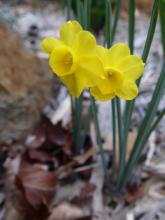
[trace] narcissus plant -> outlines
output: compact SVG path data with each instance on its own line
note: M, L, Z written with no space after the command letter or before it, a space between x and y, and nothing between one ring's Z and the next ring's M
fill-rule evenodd
M120 98L128 100L134 99L138 93L138 89L135 82L142 74L144 69L144 64L140 58L130 54L129 48L124 44L120 43L113 46L109 49L107 49L101 46L97 46L95 37L89 32L83 30L80 24L76 21L68 21L61 26L60 33L60 38L58 39L51 37L46 38L42 42L42 47L44 51L50 55L49 63L52 69L66 86L72 95L76 97L79 97L83 90L89 88L91 89L91 93L97 100L106 101L117 96Z

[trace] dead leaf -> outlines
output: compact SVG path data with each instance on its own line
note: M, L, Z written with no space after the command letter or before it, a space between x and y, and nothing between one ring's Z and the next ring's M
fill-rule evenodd
M42 167L32 165L27 163L23 163L18 174L18 177L20 180L24 189L25 196L30 205L33 205L31 206L35 207L42 204L47 204L50 202L54 195L55 194L56 178L55 174L46 170L42 169ZM20 188L18 184L16 184L16 185L19 191Z
M130 191L125 192L124 197L126 202L128 202L130 204L134 203L138 200L144 195L146 188L144 184L143 185L136 187L137 188L133 190L135 191L128 192Z
M17 189L15 190L14 191L12 195L11 201L13 202L12 205L18 215L17 216L18 220L19 218L19 217L23 220L30 220L28 219L34 220L38 220L38 219L42 220L46 220L49 216L50 215L49 208L46 204L40 204L36 207L33 207L29 202L27 199L26 192L21 180L20 181L19 177L16 177L16 182ZM13 220L14 219L10 219L10 214L9 216L9 220ZM19 187L19 190L16 190L18 189Z
M32 148L28 149L27 153L29 157L30 160L34 162L40 162L42 163L53 162L52 156L51 156L47 153L44 151L39 150L41 149L35 149Z

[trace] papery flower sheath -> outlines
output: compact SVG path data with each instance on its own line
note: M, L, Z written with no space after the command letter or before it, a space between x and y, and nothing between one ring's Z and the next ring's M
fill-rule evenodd
M45 38L42 42L42 49L50 55L49 64L53 71L61 80L67 87L71 94L76 97L79 97L82 91L86 88L97 86L101 81L104 77L104 71L103 66L101 61L96 54L96 41L94 36L89 32L83 30L80 24L76 21L70 21L63 24L60 30L60 35L59 39L51 37Z
M135 82L142 74L144 70L144 64L141 59L137 56L133 55L131 55L128 46L122 43L118 43L110 48L111 49L106 49L101 46L97 46L97 52L103 64L104 68L105 79L104 79L95 87L91 88L91 94L97 99L101 101L106 101L112 99L116 96L122 99L129 100L131 100L135 98L138 94L138 88Z

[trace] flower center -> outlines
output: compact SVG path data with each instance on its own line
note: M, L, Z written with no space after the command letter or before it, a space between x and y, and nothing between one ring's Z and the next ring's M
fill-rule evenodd
M70 67L73 63L73 58L71 54L68 54L66 57L65 61L65 65L70 65Z
M103 80L99 86L99 88L102 93L102 94L106 95L107 94L111 94L113 93L121 87L123 83L124 79L124 75L119 71L113 68L113 69L109 67L108 67L104 69L106 79Z
M105 69L105 74L108 79L112 79L111 78L116 76L114 75L120 75L120 72L117 70L107 67Z
M53 65L54 65L55 72L56 72L58 76L62 76L67 75L72 73L77 69L78 65L78 58L75 53L70 47L65 46L62 46L55 48L53 53L54 53Z

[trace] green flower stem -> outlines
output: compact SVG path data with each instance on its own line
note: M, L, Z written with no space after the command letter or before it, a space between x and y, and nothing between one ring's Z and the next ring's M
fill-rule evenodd
M142 56L143 61L146 62L148 57L152 42L156 27L157 20L158 16L159 2L159 0L155 0L154 2L152 11L151 16L149 28L146 41L145 44ZM128 145L127 144L127 141L129 129L130 127L133 110L134 108L135 100L134 100L126 103L124 123L125 127L124 128L124 138L125 136L124 142L124 146ZM120 190L123 190L123 188L127 181L129 177L129 173L127 176L127 170L124 170L122 176L121 174L119 186ZM140 85L141 78L137 82L138 85ZM129 170L132 170L133 167L129 167ZM140 132L140 129L139 130ZM131 158L130 159L131 161Z
M124 130L122 127L122 121L121 106L120 101L117 97L116 102L117 119L118 125L118 131L119 149L119 156L120 160L119 161L119 177L118 182L124 170L125 166L126 148L126 144L124 144L124 140L123 137L125 137L124 132L123 134ZM129 44L131 52L133 52L134 38L134 32L135 14L135 4L134 0L129 0ZM114 40L115 35L119 17L119 14L121 6L122 1L120 0L118 0L117 3L115 15L113 28L112 31L112 39Z
M76 153L79 154L80 152L80 147L81 149L80 145L81 139L82 121L82 110L83 96L83 92L80 97L77 99L75 99L75 125L76 141ZM82 2L80 1L82 0L77 0L76 4L77 8L77 17L80 24L84 27L85 25L85 21L84 6Z
M85 20L84 7L83 2L82 4L81 0L76 0L77 14L77 19L82 26L83 28L85 25Z
M112 113L112 132L113 130L112 135L112 142L113 150L112 165L112 173L113 181L115 181L115 177L116 165L116 111L115 104L115 100L113 99L111 103Z
M132 172L133 167L135 166L139 158L141 153L145 146L147 140L149 136L151 130L149 129L152 129L151 125L154 117L155 117L157 109L157 108L159 104L165 88L165 64L164 62L163 68L160 75L150 103L149 103L147 111L139 129L139 131L132 151L126 168L124 172L123 173L122 179L120 183L118 188L120 192L122 191L126 184Z
M97 142L100 149L100 152L102 164L105 172L106 172L106 161L104 156L104 152L102 144L100 128L99 129L99 124L97 114L97 109L95 101L93 97L91 97L91 109L93 117L95 128L97 136ZM79 10L83 11L83 9L85 9L84 12L85 10L83 18L84 24L83 22L83 27L88 30L90 29L90 23L91 7L91 0L85 0L84 5L83 4L81 8L79 5Z
M143 52L142 57L143 62L146 63L148 58L148 57L152 42L156 27L157 20L158 16L159 0L155 0L153 7L152 13L151 16L150 24L148 32L147 37L144 48ZM131 120L134 107L135 101L135 100L131 101L127 101L125 110L125 114L124 121L125 126L124 133L125 131L124 138L125 136L124 142L124 146L127 145L127 141L129 129L130 128ZM139 87L141 79L140 78L137 82L137 83Z
M67 20L70 20L71 18L71 8L72 0L66 0L67 2Z
M88 127L88 121L87 123L85 127L84 133L82 130L82 109L83 99L83 95L82 93L79 99L76 99L76 129L76 152L79 154L83 146L82 144L85 142L86 134L86 130L89 126ZM91 0L85 0L84 3L84 4L79 0L77 2L77 11L78 19L80 23L83 27L84 29L88 29L90 28L90 24L91 8ZM89 122L90 118L87 118L87 119ZM89 115L90 117L90 114Z
M122 121L120 101L117 97L116 99L112 101L112 121L113 135L112 139L113 145L113 154L112 169L113 179L115 179L115 174L116 156L116 117L116 113L117 113L118 131L119 149L120 161L119 168L119 172L122 173L125 166L125 158L124 154L125 150L123 152L122 139ZM113 25L111 24L112 22L112 2L110 1L109 11L109 15L108 15L111 21L111 22L109 25L109 41L107 37L107 45L109 48L112 44L114 40L116 32L119 16L122 0L117 0L117 4L116 4L114 20ZM108 19L107 20L108 22Z
M100 130L99 125L97 114L97 109L95 101L93 97L91 97L91 105L93 116L93 118L95 126L97 138L97 143L99 147L100 151L101 158L102 164L105 172L106 174L106 170L107 166L106 161L104 156L104 152L102 144L101 134Z
M159 4L160 0L155 0L154 3L152 12L151 17L150 24L148 32L146 41L143 52L142 57L143 62L146 63L147 61L151 46L152 42L156 27L158 15L159 9Z
M105 14L106 12L105 21L106 21L105 24L105 41L107 48L110 48L112 44L112 31L111 33L112 27L112 5L111 0L106 0L105 3Z
M129 130L131 122L132 115L134 107L134 102L136 101L132 100L134 101L126 101L124 113L124 122L123 137L123 147L127 149L127 145Z
M89 131L89 127L91 118L92 112L91 106L89 106L87 117L85 122L84 123L84 128L82 132L82 135L80 137L80 141L78 146L77 153L80 154L81 153L81 149L82 149L85 143L86 137Z
M116 38L115 37L117 27L118 23L119 17L121 6L122 0L116 0L116 4L114 17L114 21L112 29L112 39Z
M161 112L152 125L149 131L146 139L145 141L146 143L148 138L155 129L159 123L163 118L165 114L165 109L161 111Z
M74 142L76 145L77 135L76 130L77 124L76 126L77 121L76 120L77 118L75 116L75 102L74 98L70 95L71 107L72 123L72 130ZM67 20L70 20L71 18L71 8L72 0L66 0L67 6Z
M128 14L129 12L128 21L128 27L129 25L128 32L128 42L131 53L133 53L134 49L134 44L135 26L135 0L128 0ZM131 107L133 107L129 104L132 102L128 101L127 100L125 107L124 115L124 119L123 138L123 158L127 157L126 156L127 146L127 142L129 130L131 118L128 113L129 112L131 111ZM119 182L122 174L122 171L120 174L119 180Z
M110 48L112 44L113 39L112 38L112 5L112 1L110 0L106 0L105 3L106 18L105 31L105 43L108 49L109 48ZM112 166L112 173L113 179L115 182L115 178L116 162L116 111L115 100L113 99L111 103L112 119L112 143L113 149Z
M75 99L75 109L76 109L75 113L75 117L76 123L74 124L76 124L75 128L76 136L76 153L79 153L81 137L82 121L82 108L83 98L83 94L81 94L81 96L77 99Z
M112 100L111 106L112 110L112 139L113 149L113 153L112 170L113 180L115 180L116 154L116 113L117 111L118 130L119 147L120 157L120 171L121 173L125 165L125 160L123 156L122 139L122 130L121 126L122 126L121 116L120 101L119 99L114 99L116 100ZM115 34L118 21L120 8L121 4L121 1L118 1L116 7L115 15L115 19L112 27L112 2L111 0L107 0L106 3L106 43L108 48L110 48L114 39Z
M123 148L123 144L122 139L123 141L122 134L122 130L123 132L122 125L121 110L120 100L117 97L115 100L116 104L117 114L118 132L118 136L119 148L119 177L122 174L125 167L125 159L126 151L125 153L126 148Z
M90 30L91 20L91 12L92 0L84 0L84 12L86 16L85 17L85 25L84 23L85 27L83 27L87 30Z
M135 0L128 0L128 11L129 15L128 20L128 27L129 25L128 32L128 39L129 47L132 54L134 50L134 43L135 27Z
M74 98L70 95L71 106L71 110L72 122L72 130L74 143L76 144L76 124L75 109L75 102Z
M164 57L165 60L165 2L161 1L160 2L160 11L159 9L160 13L160 24L161 28L162 40L163 47Z
M78 111L79 117L77 122L79 125L79 127L77 131L78 132L77 139L77 153L80 153L83 146L85 142L86 137L89 126L91 114L91 107L89 107L88 115L86 121L84 131L82 129L82 110L83 94L80 97L79 103L78 105L79 113ZM84 5L81 4L81 2L78 2L78 6L79 10L82 10L83 8L84 13L82 12L80 19L83 19L80 21L84 23L83 24L81 23L86 30L88 30L90 29L90 25L91 9L91 0L85 0L84 3Z

